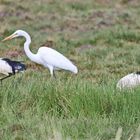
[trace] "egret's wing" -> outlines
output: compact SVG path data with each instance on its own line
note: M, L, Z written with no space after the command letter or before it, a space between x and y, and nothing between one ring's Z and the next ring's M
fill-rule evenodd
M76 68L75 67L71 61L63 55L55 50L51 48L45 47L41 47L38 51L38 55L39 53L41 60L42 58L42 61L48 65L50 65L57 68L68 70L72 71Z

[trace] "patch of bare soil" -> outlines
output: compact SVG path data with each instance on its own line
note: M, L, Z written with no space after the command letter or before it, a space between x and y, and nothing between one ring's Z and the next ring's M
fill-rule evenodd
M100 10L96 11L94 9L92 12L88 14L83 17L67 17L64 19L63 20L60 25L52 29L55 32L65 32L69 33L76 32L83 32L92 31L97 29L108 28L115 26L117 24L134 25L135 23L135 21L132 15L134 14L130 12L129 13L128 9L118 8L120 9L117 8L113 9ZM51 31L50 28L51 27L49 27L44 30L48 29L47 30L47 31Z
M86 45L81 45L80 47L76 48L76 51L79 53L86 50L91 49L97 47L89 44Z
M139 0L120 0L121 5L122 4L126 4L137 5L139 4Z
M95 0L96 3L103 5L110 5L108 4L113 3L109 0Z
M43 68L44 67L36 63L31 62L27 62L26 65L28 70L29 69L36 71L40 70L40 72Z
M66 19L61 27L61 30L69 29L71 31L78 30L80 28L79 23L79 21L78 20L69 18L70 19Z
M9 2L5 3L6 2L2 3L4 5L0 5L0 20L3 20L8 18L9 17L20 17L18 18L27 20L30 19L28 20L32 19L32 16L30 14L29 10L26 8L23 7L25 6L19 6L14 2ZM7 8L8 7L10 8Z
M13 132L23 130L23 126L19 124L14 124L8 128L12 131L10 132Z
M5 55L9 58L13 58L24 55L25 54L23 50L10 50L6 52Z
M65 2L70 3L79 2L80 4L81 0L64 0Z
M49 47L54 48L52 47L56 44L55 43L53 39L48 37L47 41L40 46L44 46Z
M117 24L127 24L125 25L132 24L134 22L133 19L133 18L129 12L127 10L123 9L113 9L115 10L110 10L102 11L104 10L96 11L95 11L88 16L89 20L92 20L95 27L98 28L102 28L109 27L113 26Z
M8 13L8 12L1 11L0 14L0 19L6 17L8 17L12 16L12 13Z

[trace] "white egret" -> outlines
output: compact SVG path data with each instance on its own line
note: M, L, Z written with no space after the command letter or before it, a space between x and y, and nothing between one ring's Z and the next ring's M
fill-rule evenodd
M7 40L21 36L25 37L26 40L24 44L24 49L26 54L29 58L32 61L42 65L45 67L47 67L49 70L52 77L54 74L54 70L58 69L62 69L70 71L76 74L78 73L78 69L77 68L70 60L60 53L53 49L45 46L40 47L37 53L38 54L34 54L31 52L29 47L31 42L31 38L30 35L26 32L22 30L18 30L13 33L13 34L8 37L6 37L3 41Z
M5 79L11 76L17 74L15 73L21 72L25 70L26 70L26 66L19 61L14 61L7 58L0 58L0 73L5 75L7 76L0 79L1 81L1 82Z
M117 84L117 88L122 89L131 89L139 85L140 85L140 72L133 72L135 73L131 73L123 77L119 80Z

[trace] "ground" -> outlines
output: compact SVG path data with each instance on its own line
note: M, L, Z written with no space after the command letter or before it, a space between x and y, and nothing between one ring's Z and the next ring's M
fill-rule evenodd
M56 72L56 79L52 81L48 70L30 61L25 54L23 48L24 39L20 38L11 40L6 42L0 42L0 57L7 57L16 60L22 60L27 66L27 71L23 74L18 74L4 81L1 86L0 99L0 139L5 140L10 139L22 140L71 139L84 139L111 140L115 138L118 128L122 128L122 139L128 139L133 134L132 139L136 138L135 133L139 125L140 119L140 112L139 108L140 96L140 87L130 91L120 91L116 89L116 84L119 79L129 73L140 70L140 21L139 17L140 11L140 4L138 0L121 0L117 1L113 0L89 0L85 1L79 0L30 0L26 1L20 0L0 0L0 41L18 29L26 30L30 34L32 38L31 50L36 53L39 47L44 44L53 48L65 55L78 67L79 71L77 75L64 71L60 71Z

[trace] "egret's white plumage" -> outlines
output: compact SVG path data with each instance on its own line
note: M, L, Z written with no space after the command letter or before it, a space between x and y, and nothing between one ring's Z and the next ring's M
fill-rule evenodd
M76 74L77 72L78 74L78 70L77 68L70 60L60 53L55 50L51 48L45 47L47 46L40 47L37 53L38 54L33 54L30 50L29 48L31 41L30 35L26 32L22 30L18 30L15 32L10 36L4 39L4 41L10 39L20 36L26 37L25 38L26 40L24 44L24 49L26 54L29 58L31 60L34 62L35 62L44 66L45 67L49 68L51 74L53 77L53 73L54 69L62 69L70 71Z
M122 89L130 89L135 87L139 85L140 85L140 72L134 72L136 73L131 73L123 77L119 80L117 84L117 88Z

